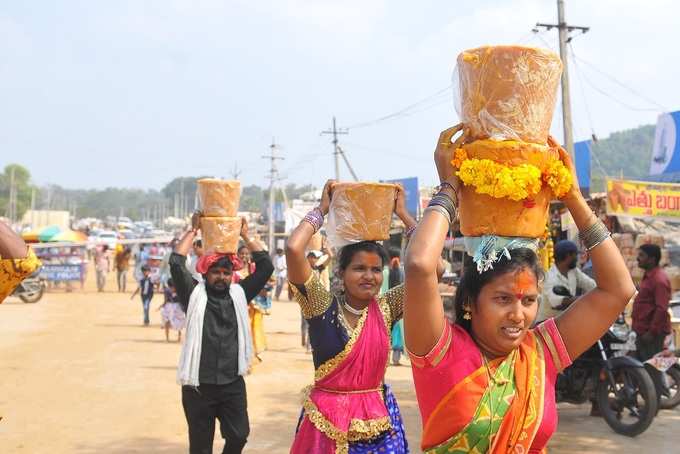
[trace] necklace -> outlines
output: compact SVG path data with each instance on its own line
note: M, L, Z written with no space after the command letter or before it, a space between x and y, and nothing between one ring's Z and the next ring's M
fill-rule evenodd
M363 309L356 309L350 305L349 304L346 300L346 299L343 294L340 299L339 298L342 303L343 308L348 312L356 316L362 316L364 312L365 308Z

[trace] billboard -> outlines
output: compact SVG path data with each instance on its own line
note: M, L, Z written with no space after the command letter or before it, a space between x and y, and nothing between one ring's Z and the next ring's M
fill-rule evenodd
M632 181L625 180L607 179L607 214L627 216L646 219L653 218L676 222L680 222L680 184Z
M584 196L588 196L591 182L591 139L574 143L575 166L578 179L579 186Z
M390 183L394 183L401 184L404 188L406 196L406 205L409 212L414 218L417 218L419 205L419 195L418 178L416 177L409 178L386 180L383 182Z
M680 111L661 114L658 118L656 127L654 143L650 168L650 175L659 175L680 172L680 140L678 140L678 132L680 132Z

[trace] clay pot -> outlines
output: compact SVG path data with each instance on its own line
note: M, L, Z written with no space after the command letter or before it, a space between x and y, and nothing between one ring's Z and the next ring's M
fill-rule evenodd
M460 228L463 235L473 237L488 235L515 237L540 238L543 234L547 220L549 204L553 197L552 190L544 184L542 190L530 200L514 201L504 198L495 198L485 194L476 194L474 186L462 186L459 192L459 206ZM541 145L512 141L498 142L490 140L472 142L463 146L469 158L488 159L509 166L515 166L525 163L535 165L543 172L552 160L559 157L557 150Z
M233 217L237 216L240 199L240 182L235 180L226 180L208 178L197 180L197 187L203 216L210 217Z
M463 123L470 127L473 140L491 138L498 140L509 139L535 143L545 144L548 136L554 110L557 90L562 70L562 63L559 56L548 50L521 46L487 46L464 51L457 57L460 97L460 115Z
M203 244L206 253L237 253L242 222L241 218L237 217L201 217L201 232Z

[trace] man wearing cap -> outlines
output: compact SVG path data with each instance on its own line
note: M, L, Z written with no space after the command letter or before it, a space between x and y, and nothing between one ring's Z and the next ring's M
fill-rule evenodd
M578 257L578 250L575 242L564 240L558 242L554 248L555 262L547 272L543 288L538 320L541 321L556 316L570 305L578 296L596 288L596 282L577 267ZM557 295L552 289L559 286L564 287L569 290L570 296Z
M274 269L270 258L258 242L250 239L247 224L244 219L241 228L241 238L250 251L256 266L255 272L236 284L232 283L232 274L240 266L236 255L213 254L207 251L196 263L196 271L202 275L203 281L197 282L186 267L186 259L198 230L198 215L193 216L191 229L182 238L172 254L169 261L172 278L175 284L180 304L187 315L185 342L183 346L177 373L177 380L182 386L182 402L189 429L190 454L211 454L215 428L215 419L219 420L221 434L225 441L223 454L241 453L249 435L249 426L245 383L243 377L247 373L252 354L252 341L249 326L247 302L256 296L266 284Z

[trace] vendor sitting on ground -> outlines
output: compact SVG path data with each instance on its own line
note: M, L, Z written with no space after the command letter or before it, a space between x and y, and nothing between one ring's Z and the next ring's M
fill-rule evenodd
M41 262L37 258L31 249L26 244L21 237L16 234L11 228L4 223L0 221L0 304L13 292L17 285L41 266Z

